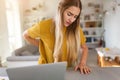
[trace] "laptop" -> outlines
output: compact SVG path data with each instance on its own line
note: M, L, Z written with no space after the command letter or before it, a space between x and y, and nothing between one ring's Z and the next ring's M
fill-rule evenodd
M67 62L55 62L57 63L43 64L39 65L27 66L23 67L9 68L6 69L9 79L10 80L64 80L65 78L64 79L66 71Z

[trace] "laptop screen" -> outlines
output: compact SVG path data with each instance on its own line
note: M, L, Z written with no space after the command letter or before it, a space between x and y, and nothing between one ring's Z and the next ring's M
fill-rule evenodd
M6 69L9 79L10 80L64 80L64 78L66 70L67 63L65 62L58 62L56 63L45 64L30 66L21 67L11 68L7 68L7 71Z

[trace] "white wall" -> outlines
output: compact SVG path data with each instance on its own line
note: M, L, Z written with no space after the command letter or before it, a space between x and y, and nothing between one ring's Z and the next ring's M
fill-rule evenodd
M22 26L23 31L32 26L32 25L40 20L45 17L46 18L53 17L55 15L58 3L59 0L20 0L22 4L21 6L23 7L21 9L23 13L23 28ZM94 10L94 6L93 8L93 9L92 9L88 7L88 3L91 2L94 4L99 4L103 2L100 0L89 0L85 1L87 0L82 0L83 8L82 13L83 11L83 15L92 13L96 12ZM43 7L41 9L33 11L32 8L34 7L38 8L40 6L38 5L43 5ZM29 13L25 13L25 9L26 11L28 9L31 11Z
M111 7L110 8L111 4L110 6L111 1L106 0L104 4L104 9L107 10L108 10L108 14L105 14L104 26L106 31L105 32L105 37L106 47L111 47L111 48L115 47L120 48L120 36L119 38L120 34L120 21L119 23L120 19L120 6L116 6L116 7L115 11L113 11L110 9Z
M9 45L8 36L7 23L5 9L5 0L0 0L0 55L2 58L2 60L6 60L5 59L6 57L10 55L9 50ZM4 61L3 61L3 62L4 62Z
M30 27L35 23L36 23L43 18L47 18L52 17L55 15L57 6L58 0L29 0L25 1L27 0L22 0L21 3L22 3L21 7L22 5L21 10L23 13L23 28L22 26L23 31L28 28ZM28 10L29 8L30 12L29 13L25 13L25 10ZM33 7L37 8L37 10L32 10ZM42 5L41 9L40 7L39 9L39 5Z

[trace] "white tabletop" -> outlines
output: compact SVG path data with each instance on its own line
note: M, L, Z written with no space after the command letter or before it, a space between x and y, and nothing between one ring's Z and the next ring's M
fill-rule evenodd
M96 50L100 57L101 56L106 56L107 57L108 56L112 58L113 60L116 56L120 56L120 49L114 48L108 48L108 50L105 48L96 48Z
M78 71L76 72L71 69L70 69L66 71L65 80L120 80L120 67L109 67L105 68L95 67L90 68L92 69L92 72L91 73L86 75L84 74L80 74L80 72ZM5 69L6 68L0 68L0 76L7 76Z
M66 74L66 80L120 80L120 68L119 67L115 68L116 67L112 68L114 67L105 68L93 67L92 68L91 67L92 71L91 73L86 75L84 74L80 74L78 71L76 72L72 70L67 71Z

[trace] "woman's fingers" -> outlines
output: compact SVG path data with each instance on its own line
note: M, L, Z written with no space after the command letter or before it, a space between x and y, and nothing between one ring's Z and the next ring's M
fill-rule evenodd
M90 68L88 68L87 66L83 68L84 74L89 74L91 72Z
M82 65L80 68L80 73L83 74L84 74L84 70L83 72L84 68Z
M81 74L89 74L91 72L90 68L84 65L85 66L77 66L76 65L75 70L76 72L79 68Z
M76 66L75 69L76 72L79 68L79 66Z

